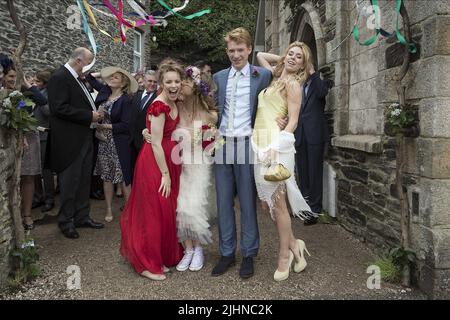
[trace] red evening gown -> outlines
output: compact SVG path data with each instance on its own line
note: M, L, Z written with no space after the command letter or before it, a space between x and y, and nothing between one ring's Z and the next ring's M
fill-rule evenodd
M177 198L179 191L179 180L181 172L181 165L174 164L171 158L171 152L178 143L170 139L179 121L179 115L175 120L170 117L170 107L160 101L156 101L149 107L148 114L155 116L165 112L165 120L162 144L168 169L171 179L171 192L169 197L165 198L158 192L161 182L161 173L156 161L151 144L145 143L140 152L136 163L131 193L121 218L121 245L120 252L133 266L137 273L141 273L146 270L154 274L163 274L163 265L170 267L178 264L183 255L182 248L177 238L176 217ZM147 115L147 129L152 130Z

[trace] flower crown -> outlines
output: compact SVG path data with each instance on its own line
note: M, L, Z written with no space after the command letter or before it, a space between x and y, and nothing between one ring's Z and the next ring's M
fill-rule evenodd
M207 96L209 95L210 91L209 85L204 81L202 80L199 74L198 77L194 76L193 72L193 68L194 67L191 66L187 67L185 72L187 77L191 78L194 82L194 83L197 87L202 95L206 97Z

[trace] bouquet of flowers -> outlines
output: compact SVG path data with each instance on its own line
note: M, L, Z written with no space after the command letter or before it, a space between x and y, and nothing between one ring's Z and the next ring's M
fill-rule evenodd
M1 102L0 107L0 126L10 129L26 132L36 130L37 126L37 121L31 114L35 104L32 100L19 91L14 91L8 94L5 99Z
M202 150L208 149L212 155L215 150L222 146L226 141L221 137L217 139L217 127L213 124L209 124L203 125L195 131L194 138L194 144L197 145L201 142ZM211 143L214 145L210 148Z

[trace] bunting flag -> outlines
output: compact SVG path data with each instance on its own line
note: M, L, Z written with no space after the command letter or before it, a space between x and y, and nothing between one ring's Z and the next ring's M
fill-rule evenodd
M174 15L183 18L187 20L189 20L202 16L211 12L211 9L206 9L187 16L183 16L173 9L168 6L163 0L157 0L160 5L162 6ZM186 4L190 1L186 1L185 5L188 5Z
M84 32L87 36L91 45L93 51L94 57L93 61L90 65L86 66L84 71L91 69L94 65L96 61L96 57L98 49L97 46L92 30L89 25L87 19L85 11L82 3L81 0L77 0L77 4L80 10L81 14L83 18L83 30Z
M121 42L125 45L127 38L126 34L129 29L136 28L146 24L167 26L166 18L173 15L184 19L189 20L202 16L211 12L211 9L203 10L187 16L184 16L178 13L186 8L189 4L189 0L185 0L182 6L171 8L162 0L158 0L159 5L167 10L156 16L147 13L143 4L136 0L126 0L127 4L135 11L124 15L123 8L123 0L117 0L117 8L113 6L110 0L104 0L99 4L89 4L88 0L76 0L81 14L83 18L83 29L91 45L94 55L94 59L90 66L85 67L90 69L95 63L95 59L98 49L92 30L88 23L88 17L94 27L102 34L110 38L115 42ZM119 27L119 37L111 35L109 32L100 27L95 16L93 11L95 11L109 17L116 19ZM94 6L105 6L110 13L104 12ZM125 18L125 16L130 16L139 17L137 21Z

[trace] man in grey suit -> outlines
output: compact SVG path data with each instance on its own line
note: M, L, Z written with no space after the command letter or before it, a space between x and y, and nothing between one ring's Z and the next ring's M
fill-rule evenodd
M256 213L256 189L252 161L252 152L250 144L250 139L256 116L258 94L270 84L271 74L267 69L257 68L249 64L248 57L252 51L251 37L248 31L242 28L238 28L226 34L227 53L232 66L213 75L213 79L218 88L216 95L219 113L218 126L220 134L225 140L225 145L216 151L215 162L215 171L217 198L219 234L219 244L221 256L220 260L212 271L212 276L218 276L224 274L230 266L235 265L235 253L237 245L234 199L237 192L239 199L241 213L240 218L241 224L240 251L243 258L240 269L241 278L249 278L254 274L253 259L257 254L259 247L259 236Z

